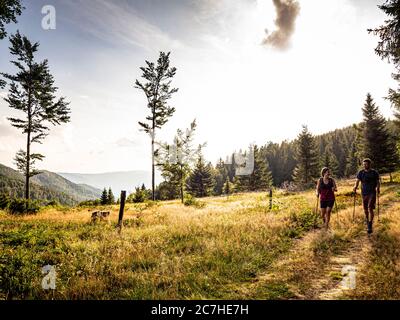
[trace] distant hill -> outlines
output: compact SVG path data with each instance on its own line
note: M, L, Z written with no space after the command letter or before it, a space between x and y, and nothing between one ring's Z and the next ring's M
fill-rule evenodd
M111 187L117 199L121 190L125 190L129 192L133 191L135 187L140 186L144 183L147 188L151 188L151 173L147 171L142 171L136 170L138 171L114 172L94 174L70 173L57 173L61 176L75 183L82 183L90 185L100 189ZM159 172L156 176L156 182L160 182L161 178Z
M44 172L32 178L30 183L32 199L52 200L56 200L63 204L69 205L73 205L81 201L95 199L99 198L102 191L86 184L76 184L57 174L47 171ZM0 164L0 192L4 192L13 197L24 197L24 176L16 170Z

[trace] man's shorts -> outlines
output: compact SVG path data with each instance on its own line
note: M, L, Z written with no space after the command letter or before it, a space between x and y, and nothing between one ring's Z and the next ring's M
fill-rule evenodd
M325 201L321 200L320 203L320 208L333 208L335 201L336 200L329 200Z
M363 205L364 209L369 209L367 208L374 209L375 209L376 201L376 194L374 193L369 193L371 194L363 195L362 197L363 201Z

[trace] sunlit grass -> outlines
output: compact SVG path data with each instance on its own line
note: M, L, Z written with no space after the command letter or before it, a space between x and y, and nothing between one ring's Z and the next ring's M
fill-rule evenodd
M204 199L206 206L202 209L183 205L178 201L170 201L151 204L127 204L124 216L124 226L120 235L116 227L119 206L110 206L95 209L109 210L111 214L108 221L92 223L90 218L93 208L75 208L67 210L54 208L48 208L32 216L11 216L0 211L0 297L22 299L137 299L252 298L275 298L275 294L266 295L265 290L288 298L290 291L285 285L270 283L263 292L246 290L242 287L251 282L287 253L295 241L320 224L314 212L316 203L314 191L286 195L281 191L275 191L273 202L273 207L270 211L268 193L233 194L228 197L213 197ZM339 230L349 229L352 219L352 200L351 193L352 181L339 181L338 206L341 210ZM50 293L41 288L41 268L48 264L56 266L57 275L56 290ZM381 198L392 196L392 191ZM316 241L316 247L324 245ZM335 217L331 224L335 226Z

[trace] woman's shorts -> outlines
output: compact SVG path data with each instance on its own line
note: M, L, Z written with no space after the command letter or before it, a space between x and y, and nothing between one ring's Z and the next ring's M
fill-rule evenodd
M320 208L333 208L335 201L336 200L329 200L325 201L320 201Z

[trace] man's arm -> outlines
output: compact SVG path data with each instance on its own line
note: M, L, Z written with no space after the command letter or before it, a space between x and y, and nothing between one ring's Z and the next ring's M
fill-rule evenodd
M357 178L355 185L353 189L353 191L355 194L357 190L360 182L360 180L361 179Z

